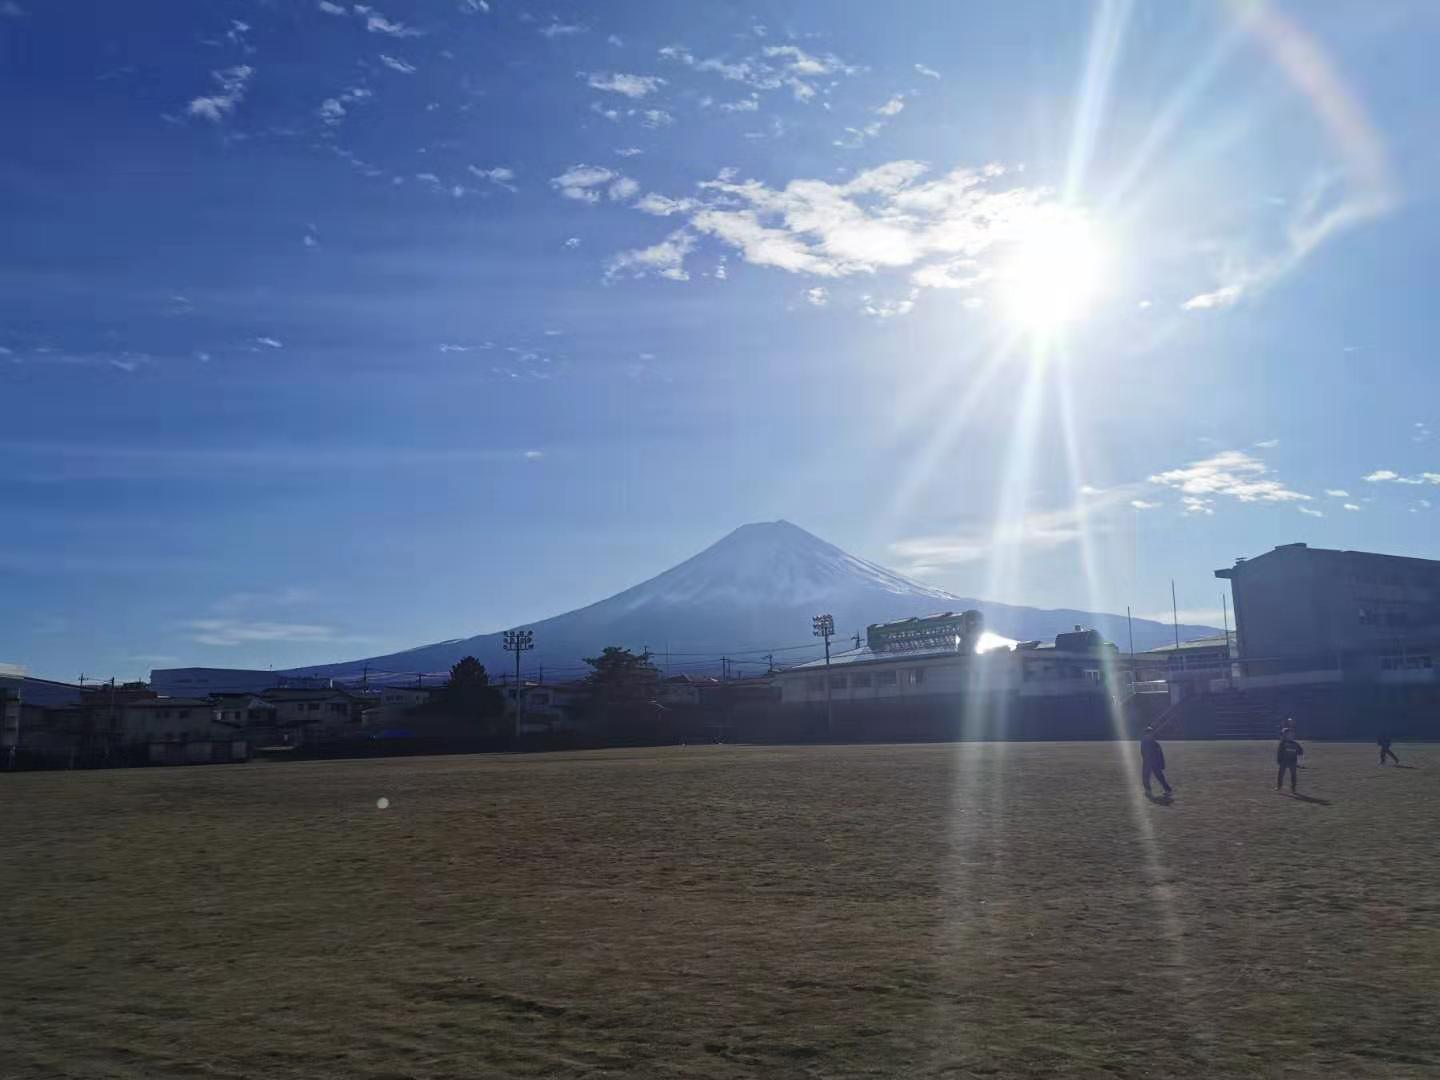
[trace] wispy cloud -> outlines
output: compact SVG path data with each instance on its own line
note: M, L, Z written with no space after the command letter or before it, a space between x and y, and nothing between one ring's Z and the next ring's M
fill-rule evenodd
M1417 475L1411 476L1402 475L1392 470L1382 469L1373 472L1363 477L1364 481L1372 483L1391 483L1416 486L1429 484L1440 485L1440 473L1432 472L1422 472Z
M651 274L674 281L684 281L690 278L683 265L686 257L694 247L695 237L684 230L676 230L663 240L652 246L619 253L607 263L606 278L621 276L642 277Z
M1292 490L1274 476L1272 470L1260 460L1244 451L1228 450L1180 468L1165 471L1151 476L1149 482L1176 489L1186 496L1202 500L1196 503L1186 502L1186 509L1192 512L1209 512L1212 497L1223 496L1247 503L1260 502L1302 502L1311 500L1311 496Z
M937 79L941 78L940 72L922 63L914 63L914 70L919 74L926 77Z
M738 251L749 263L827 279L904 269L915 287L973 288L988 279L983 259L994 256L1036 223L1062 211L1045 204L1049 194L1045 189L1017 187L994 191L993 185L1005 172L1004 168L958 169L929 180L927 165L903 159L862 172L844 184L812 179L794 180L778 190L755 180L738 181L731 171L698 185L699 195L688 212L690 229ZM872 304L881 315L909 308L913 295L888 305Z
M808 303L817 307L824 307L828 305L829 301L829 292L824 286L817 286L806 290L804 295Z
M255 72L251 66L243 64L212 72L212 77L219 87L219 91L211 95L197 97L191 100L187 107L187 113L217 123L235 111L244 98L248 86Z
M694 208L696 204L694 200L688 199L674 199L651 192L647 194L633 204L634 208L648 214L664 217L688 212Z
M215 601L211 606L212 612L222 615L237 615L245 612L266 611L279 607L293 607L298 605L315 603L319 596L312 588L297 586L285 586L275 588L256 590L243 590L230 593Z
M1159 508L1163 505L1158 502L1138 498L1130 500L1129 504L1132 508L1142 511L1150 510Z
M1338 498L1349 498L1349 493L1346 489L1325 489L1324 494L1331 497Z
M1034 511L998 522L988 528L979 526L959 529L946 533L901 540L890 545L891 551L904 561L906 573L922 575L944 566L959 565L984 560L1001 548L1053 549L1079 542L1087 532L1104 531L1108 526L1096 520L1096 516L1114 504L1114 499L1103 499L1098 502L1092 500L1052 510Z
M1343 504L1344 511L1358 512L1362 509L1360 506L1354 503L1348 503Z
M642 98L656 91L665 84L665 79L655 76L646 76L622 73L589 73L587 82L591 88L620 94L633 99Z
M1277 438L1270 438L1254 443L1255 447L1265 449L1273 449L1280 445L1281 440Z
M1238 302L1242 295L1243 287L1239 284L1230 284L1211 291L1195 295L1184 302L1181 306L1184 310L1204 310L1229 307Z
M1411 441L1418 443L1428 442L1433 437L1433 433L1429 427L1425 422L1414 422L1412 430Z
M904 95L894 95L882 105L875 108L873 111L882 116L888 117L892 117L899 114L905 107Z
M1310 516L1319 518L1323 518L1325 515L1322 511L1304 506L1298 506L1297 509L1300 513Z
M578 24L566 24L556 20L541 28L538 32L544 36L552 40L558 37L579 35L588 32L589 27Z
M296 643L333 642L339 637L335 628L323 625L217 618L188 621L185 625L193 641L199 644L222 647L229 647L264 642L292 642Z
M394 71L405 74L413 74L418 70L416 66L396 57L385 54L380 54L379 58L382 64Z
M347 15L348 13L345 7L330 0L319 0L317 6L319 10L330 15L341 16Z
M816 80L856 74L861 70L830 53L814 55L794 45L767 46L736 61L718 57L699 59L684 45L668 45L659 50L660 58L687 66L695 71L715 74L726 80L741 83L763 93L788 87L795 100L805 104L830 91L830 82L821 83Z
M573 166L561 175L551 178L550 183L563 197L592 204L602 201L602 192L608 193L610 200L619 201L633 197L638 191L638 183L608 168L581 164Z
M393 22L377 12L357 6L357 10L366 16L366 30L371 33L377 33L396 38L418 37L422 35L421 31L406 26L397 22Z
M272 349L281 349L284 347L282 342L275 338L267 336L261 336L254 339L257 344Z
M487 180L496 185L515 193L518 189L513 183L516 174L511 168L503 166L482 169L473 165L467 167L469 172L479 178Z
M3 0L0 4L0 17L17 18L25 17L27 13L25 9L15 0Z

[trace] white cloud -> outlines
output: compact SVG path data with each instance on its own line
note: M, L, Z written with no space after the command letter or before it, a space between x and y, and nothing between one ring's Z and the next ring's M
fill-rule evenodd
M888 117L892 117L899 114L905 108L905 103L903 95L894 95L887 102L880 106L876 107L873 111L880 115Z
M673 214L689 212L697 205L694 199L674 199L651 192L647 194L633 204L634 208L648 214L656 216L669 216Z
M1296 507L1300 513L1314 517L1324 517L1324 512L1303 506Z
M806 291L805 295L807 302L816 307L823 307L827 305L829 301L829 294L827 289L822 286L817 286Z
M649 247L622 252L613 257L607 265L605 275L608 280L618 276L642 277L652 274L674 281L684 281L690 278L683 266L684 260L694 247L695 237L683 229L672 232L665 240Z
M1176 489L1189 496L1206 497L1221 495L1243 502L1301 502L1310 500L1310 496L1292 490L1271 475L1271 470L1263 462L1243 451L1229 450L1178 469L1169 470L1149 477L1150 482Z
M1430 472L1423 472L1415 476L1405 476L1388 469L1373 472L1362 479L1372 483L1385 482L1415 486L1429 484L1440 485L1440 473Z
M884 129L885 125L883 121L876 121L859 128L848 126L844 129L845 135L832 141L833 146L844 149L859 149L867 140L876 136Z
M303 245L308 248L314 248L319 246L319 242L314 235L307 233L302 238Z
M397 38L418 37L423 32L407 27L401 23L393 22L377 12L367 11L366 28L369 33L378 33Z
M655 76L645 76L621 73L591 73L588 77L588 85L595 89L617 93L633 99L638 99L653 93L667 81Z
M1187 495L1182 497L1181 501L1184 508L1184 513L1188 514L1213 516L1214 512L1212 499L1203 498L1198 496Z
M1183 310L1201 310L1221 308L1232 306L1240 300L1243 290L1243 286L1239 284L1231 284L1206 293L1196 295L1184 302L1181 306Z
M1078 542L1089 532L1093 534L1108 528L1096 517L1115 504L1116 496L1112 494L1108 499L1044 511L1034 511L996 522L992 527L963 529L948 534L919 537L892 543L890 549L908 564L906 569L912 573L942 566L963 564L983 560L996 550L1024 548L1047 550Z
M636 147L624 147L615 150L616 155L622 157L630 157L643 154L643 150Z
M212 122L218 122L234 111L244 97L249 83L255 72L250 65L239 65L212 72L212 78L219 84L220 90L217 94L193 98L186 107L189 115L201 117Z
M921 63L915 63L914 70L920 75L936 79L940 79L941 75L938 71Z
M668 126L674 122L674 116L667 111L662 109L647 109L642 114L642 124L650 129Z
M1136 613L1135 618L1158 622L1171 626L1172 620L1181 624L1204 625L1220 627L1226 619L1226 610L1222 608L1202 608L1168 609L1145 613Z
M257 344L273 349L281 349L284 347L282 342L272 337L266 336L262 336L254 339Z
M593 204L601 202L601 194L598 188L623 178L612 170L604 167L584 165L573 166L564 173L550 180L550 184L554 187L566 198Z
M613 182L608 189L608 196L613 201L623 201L634 197L640 191L638 182L628 177L622 176Z
M1343 503L1343 509L1347 511L1357 512L1361 510L1360 506L1354 503Z
M563 246L568 249L578 248L581 243L581 238L572 236L566 239Z
M854 74L858 69L846 64L833 54L814 56L793 45L768 46L763 49L763 55L769 58L782 60L789 71L797 75L808 76L826 75L839 73Z
M537 461L543 459L544 455L543 451L536 449L526 450L523 454L523 459L527 461Z
M347 114L343 104L336 98L327 98L316 111L323 122L330 126L340 123Z
M1162 506L1161 503L1137 498L1130 501L1129 505L1134 509L1144 511L1158 508Z
M323 625L240 620L236 619L202 619L189 621L185 627L191 632L192 640L199 644L226 647L262 642L328 642L337 640L335 629Z
M1280 440L1277 438L1272 438L1261 441L1259 441L1254 444L1257 448L1272 449L1280 445Z
M1426 423L1422 422L1414 422L1411 438L1413 442L1420 443L1427 442L1433 437L1433 433Z
M509 167L499 166L488 169L482 169L470 164L467 169L471 174L512 192L519 190L511 183L515 178L515 172Z
M415 73L418 69L413 65L405 61L395 57L384 54L380 54L379 59L385 66L400 73L409 74Z
M1225 283L1219 288L1193 297L1181 306L1188 310L1230 307L1242 298L1260 292L1290 273L1332 237L1390 213L1396 202L1383 147L1356 102L1345 100L1343 86L1325 87L1325 120L1346 129L1336 133L1351 158L1345 180L1354 187L1343 191L1340 174L1322 173L1311 179L1285 226L1285 241L1281 249L1263 257L1230 257L1219 276ZM1335 76L1319 70L1327 65L1322 54L1304 61L1305 71L1296 76L1303 84L1323 80L1335 83ZM1282 57L1282 63L1293 63L1297 56Z
M453 353L464 353L472 350L473 346L462 345L458 344L443 343L439 345L439 350L442 354Z
M341 5L329 1L331 0L319 0L318 6L319 10L328 14L340 16L344 16L348 14L347 10Z
M1331 497L1338 498L1349 498L1349 492L1344 489L1325 489L1324 494Z
M488 13L491 9L488 0L459 0L458 9L465 14Z
M623 47L623 40L618 34L612 33L607 36L607 43L615 47Z
M869 317L883 320L906 315L913 311L916 290L907 298L892 300L878 300L869 295L861 296L861 312Z
M572 36L588 32L588 27L577 24L565 24L556 20L539 30L539 33L548 38L552 39L563 36Z
M755 112L759 110L759 99L753 96L748 98L744 98L729 102L722 102L718 107L725 112Z

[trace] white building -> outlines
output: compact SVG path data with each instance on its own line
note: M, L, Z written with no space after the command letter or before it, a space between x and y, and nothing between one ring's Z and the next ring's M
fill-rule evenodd
M822 659L776 673L782 704L895 702L951 696L1005 694L1027 699L1073 696L1104 696L1127 692L1134 678L1117 664L1118 650L1091 629L1058 635L1054 643L1021 642L1013 650L1002 646L980 654L974 648L981 632L977 622L965 626L953 612L942 615L869 626L866 645L831 656L827 685L826 662Z

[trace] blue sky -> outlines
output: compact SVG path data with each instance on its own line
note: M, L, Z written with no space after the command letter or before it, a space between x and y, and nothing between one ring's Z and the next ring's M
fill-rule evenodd
M1440 376L1435 365L1437 213L1433 56L1440 19L1431 5L803 3L710 4L570 3L75 3L0 2L0 225L0 658L55 677L130 675L178 663L282 667L371 654L517 624L603 597L665 568L744 522L785 517L852 551L956 592L1018 603L1166 612L1172 576L1191 621L1211 619L1220 602L1214 568L1289 541L1440 557Z

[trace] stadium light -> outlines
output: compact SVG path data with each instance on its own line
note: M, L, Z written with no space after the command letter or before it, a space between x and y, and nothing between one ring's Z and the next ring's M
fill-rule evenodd
M824 638L825 656L825 677L827 734L833 733L833 705L830 672L830 638L834 635L835 627L833 616L827 613L814 616L812 620L813 636Z
M516 738L520 737L523 705L523 696L521 692L521 661L522 653L535 648L533 630L528 629L504 630L502 637L504 651L515 652L515 720L514 733Z

